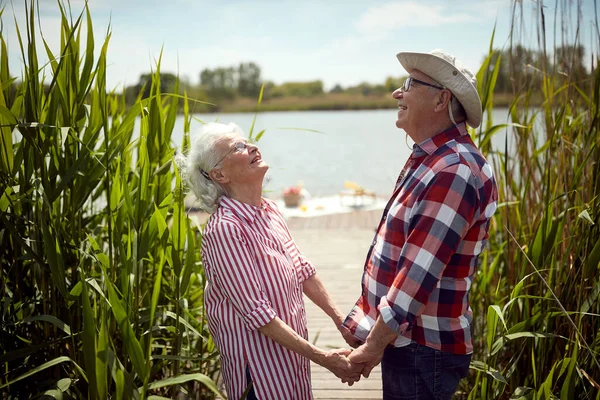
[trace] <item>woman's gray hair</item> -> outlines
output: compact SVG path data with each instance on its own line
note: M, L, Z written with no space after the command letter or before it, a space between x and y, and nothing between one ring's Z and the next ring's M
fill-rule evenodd
M217 143L226 138L232 135L237 134L244 136L243 130L237 125L233 123L224 124L224 123L211 122L202 126L200 131L192 145L187 156L179 155L176 160L182 174L182 178L187 185L194 193L201 209L211 214L215 212L222 196L226 194L225 191L220 184L211 180L208 176L208 172L214 168L222 155L217 152L216 147Z

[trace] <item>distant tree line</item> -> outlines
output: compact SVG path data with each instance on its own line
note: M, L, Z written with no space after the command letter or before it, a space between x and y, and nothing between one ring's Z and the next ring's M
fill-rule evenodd
M185 91L189 97L216 103L232 101L239 97L256 99L264 84L263 100L287 97L313 97L326 94L321 80L302 82L286 82L279 85L263 79L260 66L253 62L247 62L234 66L202 69L199 75L199 85L193 85L184 80L180 81L178 91L181 95ZM564 75L579 83L581 89L588 89L589 74L585 67L585 52L583 46L568 46L558 47L554 55L550 56L519 46L510 49L498 51L493 55L492 66L501 56L495 93L513 94L531 88L541 91L543 76L542 71L555 75ZM353 86L343 87L339 84L334 85L328 93L344 93L358 96L385 95L400 87L405 77L387 77L383 83L375 84L364 82ZM125 99L128 104L132 104L140 93L144 99L150 92L151 74L141 74L138 84L125 88ZM166 72L161 72L161 89L163 93L174 92L177 79L176 75Z

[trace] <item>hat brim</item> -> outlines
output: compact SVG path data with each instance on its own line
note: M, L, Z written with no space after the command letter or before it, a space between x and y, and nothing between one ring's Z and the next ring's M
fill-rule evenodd
M401 52L397 54L398 60L407 72L417 69L433 79L446 88L451 91L464 108L467 116L467 124L475 129L481 124L482 118L482 104L477 89L470 80L453 65L447 61L435 55L427 53L405 52Z

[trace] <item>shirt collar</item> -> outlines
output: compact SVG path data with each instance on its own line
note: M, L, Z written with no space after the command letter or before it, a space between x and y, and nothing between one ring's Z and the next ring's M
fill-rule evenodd
M414 150L420 149L430 155L434 153L437 149L444 145L448 142L456 139L457 138L468 134L465 122L460 123L455 125L444 131L439 133L432 137L427 139L420 143L414 145Z
M265 199L261 197L261 205L257 207L237 200L226 196L223 196L220 201L219 206L223 208L244 219L250 223L253 223L256 217L259 212L267 210L269 206Z

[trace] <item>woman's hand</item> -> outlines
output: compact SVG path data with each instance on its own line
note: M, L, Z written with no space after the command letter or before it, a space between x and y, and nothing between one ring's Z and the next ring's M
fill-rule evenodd
M358 348L362 343L362 341L361 341L354 336L347 327L341 324L337 324L337 328L348 345L353 348Z
M335 349L337 350L328 351L325 355L324 359L321 365L328 369L344 382L351 386L356 382L360 380L361 375L364 365L362 364L352 364L347 357L353 351L349 349Z

